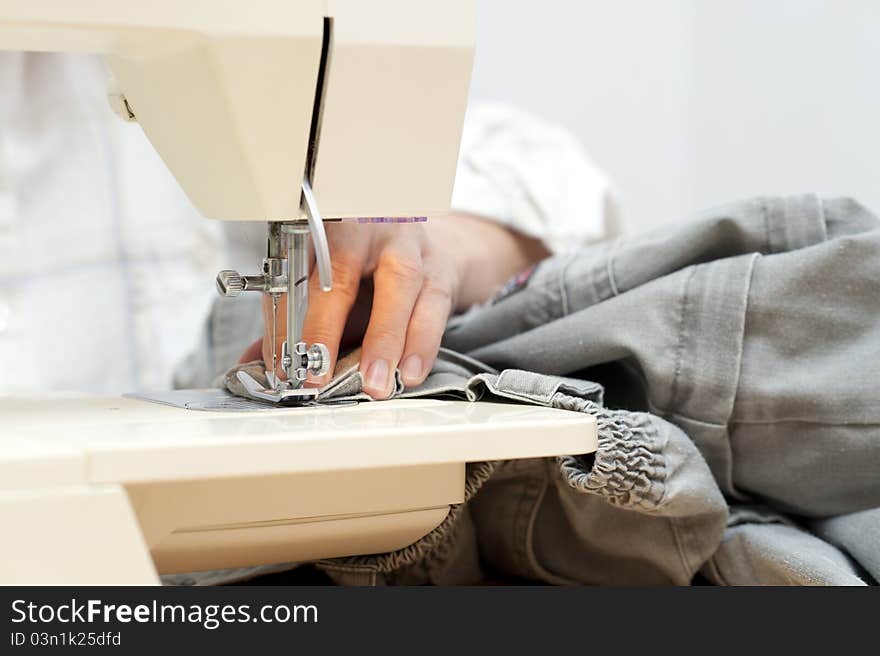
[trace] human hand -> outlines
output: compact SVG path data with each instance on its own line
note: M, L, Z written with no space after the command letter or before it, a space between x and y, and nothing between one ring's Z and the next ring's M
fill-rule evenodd
M331 257L333 288L329 293L321 291L315 271L310 277L308 310L303 325L303 340L309 344L323 342L330 352L332 373L341 345L356 345L362 341L361 368L365 382L365 391L376 399L386 398L393 390L393 372L399 367L405 386L419 385L431 370L450 313L486 299L511 275L548 254L540 243L488 221L465 215L452 215L420 224L327 224L326 229ZM241 361L256 359L261 352L264 362L271 362L271 332L246 351ZM286 297L282 296L278 305L276 347L279 354L286 334ZM266 296L262 307L267 328L272 325L272 303ZM308 385L322 385L326 379L309 378Z

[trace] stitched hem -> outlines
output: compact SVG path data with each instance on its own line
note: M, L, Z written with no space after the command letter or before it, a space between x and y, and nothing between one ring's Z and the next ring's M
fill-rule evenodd
M671 390L667 405L670 407L675 407L679 391L685 340L687 335L686 332L686 319L688 311L690 298L690 287L695 275L699 269L699 265L691 268L684 280L680 297L678 312L678 324L677 339L674 357L673 377L670 388Z

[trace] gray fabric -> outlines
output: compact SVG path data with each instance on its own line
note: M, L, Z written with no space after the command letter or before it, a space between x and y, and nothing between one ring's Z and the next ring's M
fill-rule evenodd
M818 536L851 555L874 580L880 583L880 508L873 509L810 522L810 528Z
M799 514L823 516L880 506L880 403L876 362L880 361L880 300L880 222L853 202L806 197L758 199L712 210L694 222L639 239L586 249L570 257L546 260L525 288L499 303L474 310L451 325L443 344L501 368L512 367L563 375L577 375L604 362L632 372L625 385L608 391L613 403L632 409L644 398L645 408L676 423L697 443L725 494L738 499L759 497Z
M525 288L499 302L475 309L452 322L443 343L497 367L514 367L605 381L609 404L632 409L644 408L673 422L692 439L708 463L721 490L736 504L754 499L783 512L816 519L809 527L847 552L868 572L877 572L880 492L880 380L877 376L880 348L880 221L851 199L822 200L809 195L786 198L760 198L709 210L693 222L638 239L597 246L565 258L555 258L542 263ZM798 552L818 580L841 580L825 570L824 542L803 540ZM781 537L789 530L759 529ZM818 546L812 559L807 543ZM782 548L774 556L783 563Z
M321 404L360 401L371 401L370 397L363 390L364 382L362 374L358 369L358 350L339 361L330 382L318 390L314 402ZM264 388L268 385L265 365L262 359L237 365L229 369L218 382L233 394L266 404L273 404L252 395L239 377L240 372L246 373ZM400 373L396 371L394 395L400 393L403 389Z
M475 402L487 394L522 402L549 405L556 394L565 393L601 403L602 387L590 381L560 377L537 376L531 372L508 370L499 373L489 366L445 348L441 348L431 372L422 385L406 390L399 371L395 371L395 384L391 398L452 397ZM360 348L351 352L339 360L330 382L318 390L315 401L320 404L372 400L363 390L364 380L359 368ZM239 377L239 372L245 372L263 386L267 385L264 362L260 360L240 364L230 368L215 384L223 385L232 394L261 402L261 408L266 406L267 402L252 396Z
M160 578L163 585L172 586L206 586L225 585L247 581L259 576L291 570L299 565L295 563L281 563L279 564L205 571L199 572L161 575Z
M835 547L797 526L790 520L775 512L753 507L731 508L729 524L719 547L702 571L711 582L722 585L865 585L851 559Z
M262 315L261 299L259 294L244 294L235 298L215 298L198 343L189 356L181 362L174 372L173 383L175 388L188 389L210 387L224 387L222 380L226 371L236 363L241 355L252 343L263 335L264 329Z
M880 517L880 381L876 375L880 352L880 221L851 200L807 197L759 198L709 210L691 222L636 239L595 246L542 262L523 287L450 321L443 346L487 365L484 371L458 371L442 362L427 388L401 391L401 395L450 394L473 400L489 395L523 403L536 403L596 414L602 428L597 455L494 464L465 509L452 513L450 522L404 552L322 563L330 571L392 582L455 581L453 562L469 563L460 580L473 578L473 560L507 574L556 583L686 583L699 568L715 583L859 583L877 576ZM225 343L209 345L206 369L221 364ZM741 510L747 503L779 521ZM465 515L470 524L458 532L455 523ZM734 508L729 525L723 494Z
M552 460L513 461L503 464L472 502L471 508L479 538L480 553L496 568L513 575L554 584L598 584L627 585L688 584L701 565L715 550L725 525L726 507L708 468L690 440L678 428L650 414L603 410L594 404L574 397L556 397L553 406L595 414L599 422L599 447L591 467L586 459L570 456Z

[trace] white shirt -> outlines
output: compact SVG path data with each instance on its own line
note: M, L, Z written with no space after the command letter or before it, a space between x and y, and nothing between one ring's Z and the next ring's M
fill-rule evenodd
M193 348L215 291L213 280L219 268L255 267L259 262L241 263L242 254L261 250L261 236L227 251L224 234L255 234L200 217L136 124L122 122L110 110L106 99L107 73L100 59L90 56L0 52L0 374L0 394L42 394L62 390L104 394L168 388L174 366ZM613 212L608 183L569 134L526 115L495 105L469 109L453 201L454 208L494 219L543 240L554 253L607 236Z
M607 177L589 158L576 138L561 127L501 104L481 102L470 105L466 114L452 203L455 209L498 221L520 232L541 240L552 253L568 252L588 244L616 235L619 230L619 212L613 188Z

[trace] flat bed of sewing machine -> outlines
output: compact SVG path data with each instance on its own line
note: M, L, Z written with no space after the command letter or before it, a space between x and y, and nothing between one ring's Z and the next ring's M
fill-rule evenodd
M318 406L255 412L206 412L177 408L135 399L107 398L1 399L4 429L0 435L0 518L10 539L0 573L2 582L109 583L155 582L156 574L254 565L402 549L442 523L451 504L463 502L465 463L588 452L596 450L595 419L577 413L525 405L432 400L398 400L338 407Z

